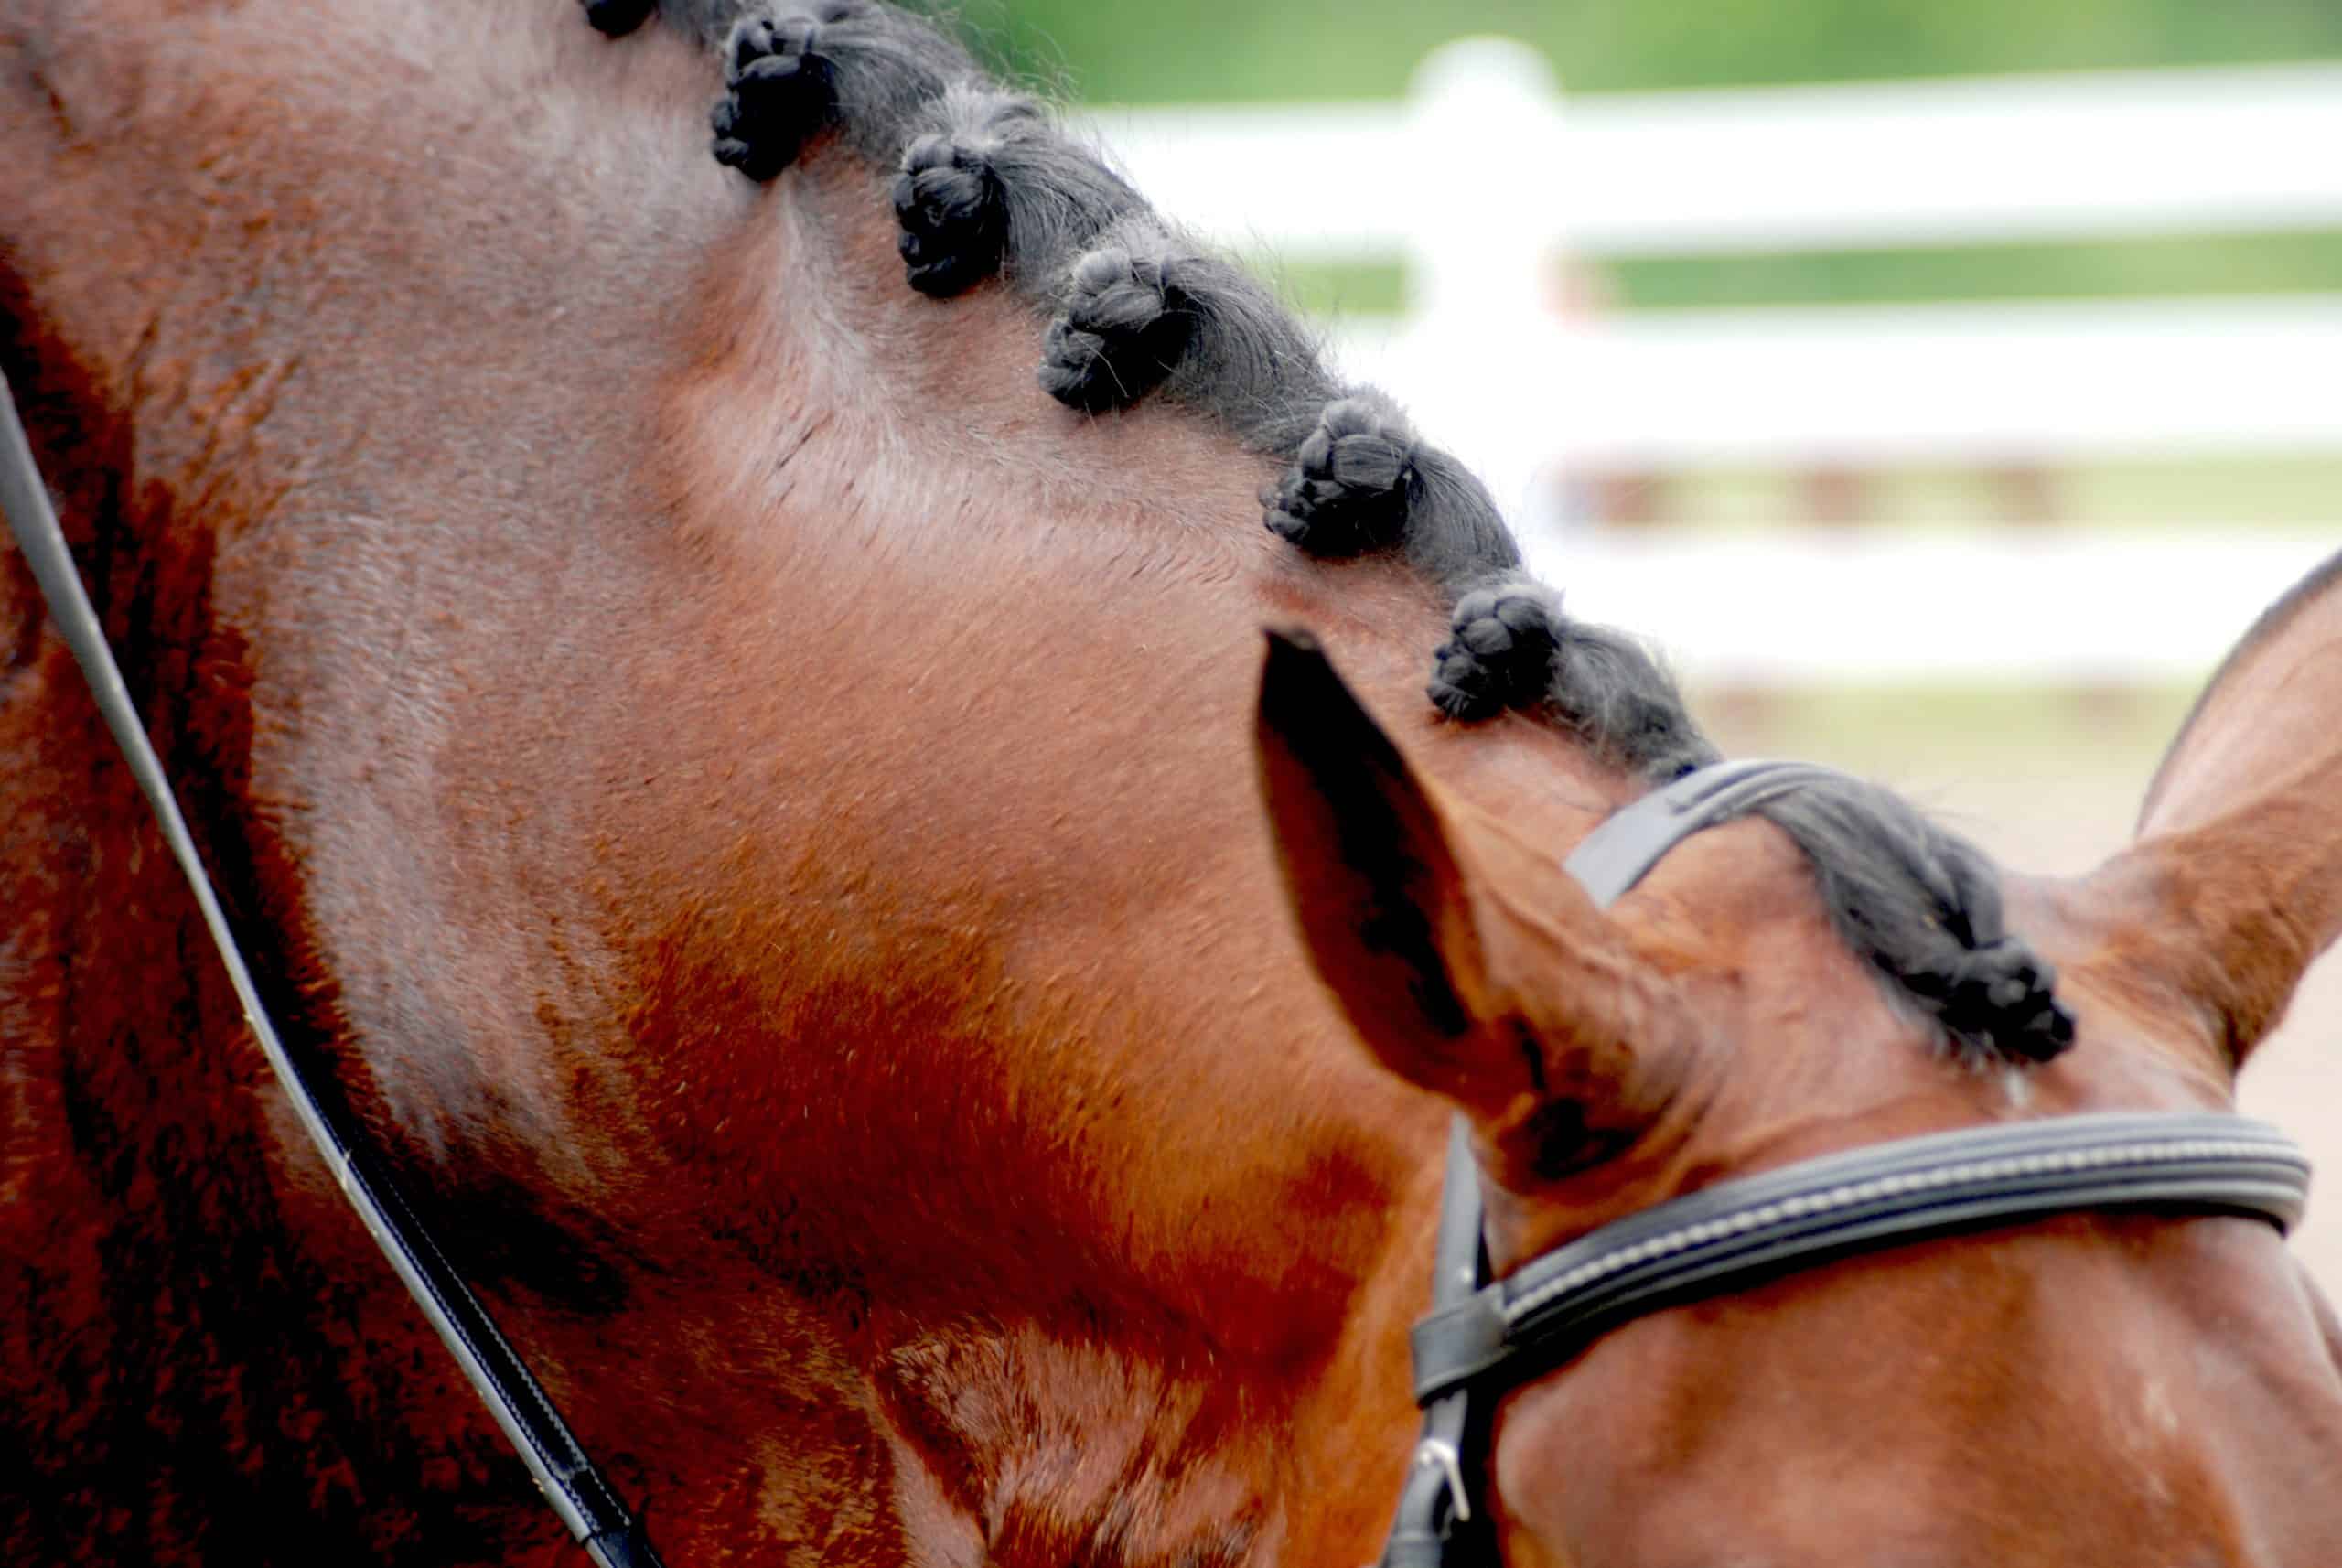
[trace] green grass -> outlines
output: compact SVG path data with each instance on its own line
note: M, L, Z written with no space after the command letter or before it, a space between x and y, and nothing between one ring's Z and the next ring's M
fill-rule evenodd
M1625 258L1605 264L1619 308L1644 310L1697 307L1916 303L1985 299L2131 298L2342 291L2342 231L2312 231L2079 242L1900 248L1850 252ZM1388 315L1404 307L1404 275L1397 261L1286 264L1264 258L1260 264L1297 306L1317 315Z
M962 0L966 23L1011 70L1093 102L1258 102L1399 95L1423 56L1444 40L1469 33L1505 33L1542 48L1572 91L1590 91L1992 72L2143 68L2342 57L2342 8L2313 0L1723 0L1691 5L1635 0L1352 0L1338 7L1287 0L1183 0L1177 5L1098 4L1098 0Z
M1284 263L1275 257L1251 257L1252 264L1295 307L1317 317L1396 315L1406 306L1404 270L1399 263Z
M1630 308L1823 304L1885 304L1988 298L2060 299L2342 291L2342 230L2251 235L2173 237L2107 242L1888 249L1828 253L1799 252L1718 256L1624 259L1609 266L1622 305Z

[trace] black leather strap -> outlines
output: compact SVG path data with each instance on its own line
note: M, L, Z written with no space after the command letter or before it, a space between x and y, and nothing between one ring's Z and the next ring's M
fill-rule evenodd
M1506 1387L1638 1316L1856 1252L2069 1212L2148 1208L2174 1214L2227 1214L2265 1219L2283 1232L2297 1220L2306 1199L2309 1164L2291 1140L2272 1126L2225 1113L2099 1113L1943 1133L1844 1152L1700 1190L1615 1222L1540 1257L1506 1280L1421 1321L1413 1337L1418 1401L1440 1401L1479 1382Z
M100 709L195 897L249 1025L308 1133L348 1198L432 1326L518 1451L547 1501L596 1562L607 1568L661 1568L639 1522L583 1451L544 1391L449 1262L427 1229L374 1155L340 1126L285 1048L268 1016L72 562L5 378L0 378L0 509L43 593L53 622L75 656Z
M1478 1468L1480 1432L1475 1430L1466 1390L1458 1388L1444 1396L1417 1402L1425 1409L1423 1427L1381 1561L1385 1568L1439 1568L1460 1529L1474 1522L1467 1476ZM1452 1310L1470 1303L1488 1275L1469 1124L1461 1114L1453 1119L1436 1246L1434 1298L1435 1310Z

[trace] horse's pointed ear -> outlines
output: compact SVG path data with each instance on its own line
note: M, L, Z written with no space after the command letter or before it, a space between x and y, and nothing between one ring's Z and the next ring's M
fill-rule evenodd
M1376 1058L1401 1076L1454 1100L1485 1123L1515 1122L1549 1100L1549 1086L1565 1083L1608 1101L1570 1121L1581 1128L1615 1122L1645 1102L1629 1081L1661 983L1624 950L1622 940L1546 854L1527 855L1421 779L1306 634L1270 632L1256 735L1262 782L1284 884L1314 965Z
M2094 960L2133 993L2164 996L2208 1024L2231 1066L2241 1062L2281 1017L2304 972L2342 932L2342 554L2337 554L2264 614L2212 678L2148 788L2136 842L2091 876L2089 888L2116 935Z
M1358 702L1308 634L1270 631L1261 692L1257 738L1262 780L1287 892L1313 961L1360 1034L1384 1063L1413 1081L1462 1098L1478 1087L1456 1050L1475 1028L1469 993L1485 984L1485 967L1469 897L1441 814L1389 737Z

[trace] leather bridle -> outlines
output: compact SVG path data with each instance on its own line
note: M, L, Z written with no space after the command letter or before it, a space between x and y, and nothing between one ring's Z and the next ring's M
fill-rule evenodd
M1381 1561L1382 1568L1445 1568L1496 1560L1484 1489L1474 1484L1485 1465L1490 1409L1504 1392L1568 1359L1609 1328L1662 1308L1734 1290L1860 1251L2078 1211L2144 1210L2180 1216L2230 1215L2267 1219L2283 1232L2301 1216L2310 1172L2301 1150L2276 1128L2227 1113L2081 1113L1929 1134L1836 1154L1703 1188L1610 1223L1538 1257L1501 1282L1490 1283L1477 1169L1467 1122L1458 1116L1452 1131L1434 1278L1434 1311L1413 1329L1415 1398L1424 1412L1423 1434ZM1806 764L1752 762L1703 768L1612 814L1564 862L1598 907L1608 908L1681 839L1827 774Z

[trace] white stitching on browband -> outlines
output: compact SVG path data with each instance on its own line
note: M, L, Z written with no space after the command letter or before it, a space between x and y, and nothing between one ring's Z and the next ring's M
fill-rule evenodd
M2265 1157L2290 1152L2281 1141L2273 1139L2193 1140L2140 1143L2004 1156L1876 1177L1810 1194L1800 1194L1662 1233L1590 1260L1504 1304L1500 1312L1509 1328L1556 1300L1649 1260L1674 1255L1714 1240L1774 1226L1784 1219L1828 1214L1908 1192L1935 1190L1979 1180L1990 1181L2175 1159Z

